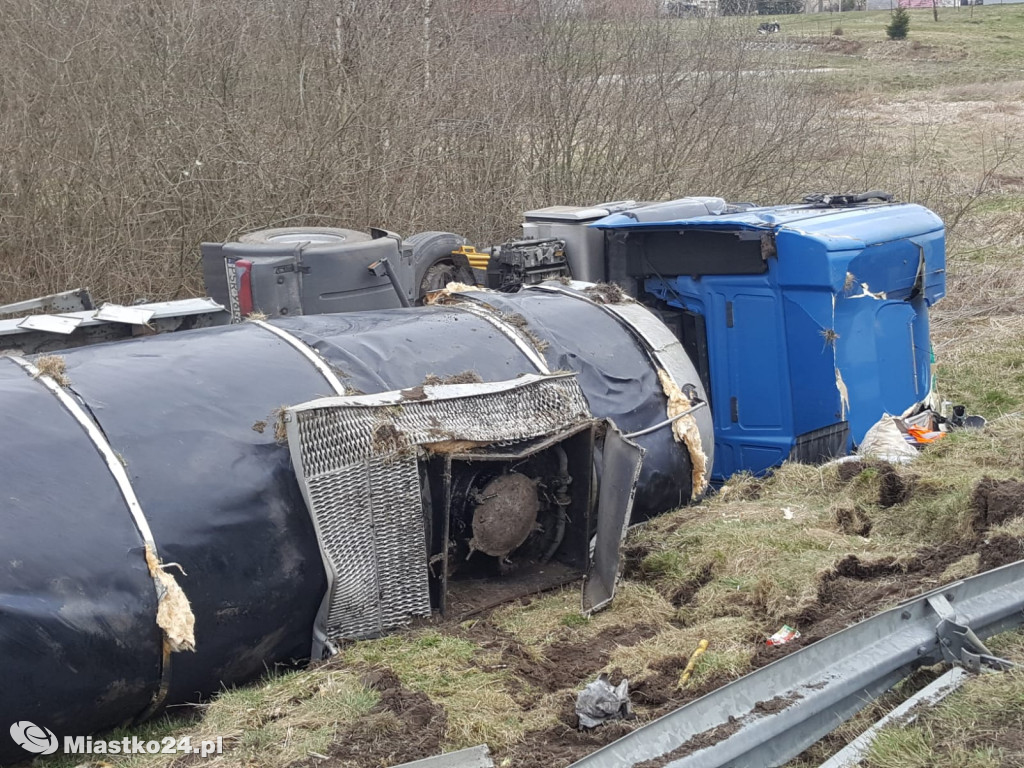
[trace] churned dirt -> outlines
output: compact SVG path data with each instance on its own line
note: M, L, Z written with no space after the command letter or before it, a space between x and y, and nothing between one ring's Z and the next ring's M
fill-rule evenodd
M363 677L363 684L379 693L380 700L367 716L342 726L325 760L319 759L310 760L306 765L331 766L345 766L394 765L439 754L447 725L447 715L443 708L433 703L426 694L414 692L402 686L394 672L385 668L369 670Z
M992 526L1007 522L1024 514L1024 482L1013 480L996 480L986 476L976 485L971 501L973 529L980 533Z

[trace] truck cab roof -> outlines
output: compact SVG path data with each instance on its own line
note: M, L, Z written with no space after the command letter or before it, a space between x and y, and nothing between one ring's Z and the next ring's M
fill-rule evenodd
M923 206L904 203L882 203L832 207L804 204L757 207L744 210L727 210L722 213L675 220L641 221L630 211L610 215L592 223L592 227L608 230L672 229L679 230L748 231L791 233L818 241L828 251L861 249L871 245L943 230L943 224L938 216Z

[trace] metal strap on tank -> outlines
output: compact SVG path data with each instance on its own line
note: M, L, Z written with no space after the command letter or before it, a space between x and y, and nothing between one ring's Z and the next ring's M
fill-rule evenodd
M318 371L325 378L337 395L345 395L347 390L330 367L313 348L299 338L283 329L261 320L250 319L245 321L254 324L273 334L284 341L309 360Z
M652 361L666 371L675 384L680 387L687 383L678 362L682 359L688 360L678 339L642 305L633 301L618 305L606 304L595 301L583 293L566 289L559 285L540 284L531 286L527 289L563 295L582 301L597 307L612 317L640 340Z
M516 328L490 312L475 299L464 295L458 297L466 302L454 303L445 305L465 311L487 322L493 326L503 335L510 339L538 370L541 374L551 374L550 369L542 355L535 348Z
M106 437L81 404L50 376L41 373L37 367L27 360L18 356L6 356L22 368L34 379L38 381L54 395L69 414L79 423L102 457L126 504L133 520L146 546L159 561L159 552L150 527L122 462L109 443ZM162 657L160 686L150 705L140 719L144 718L158 709L166 697L170 683L170 649L164 641ZM158 606L162 588L154 576Z
M690 362L680 342L671 331L652 314L649 309L634 301L616 305L597 302L581 292L568 290L559 285L541 284L531 286L527 289L559 294L580 300L599 308L612 317L639 340L653 363L665 371L678 388L688 383L698 383L703 390L702 382L686 382L685 370ZM713 445L713 434L708 430L701 430L701 438L704 445ZM671 423L671 419L659 426Z

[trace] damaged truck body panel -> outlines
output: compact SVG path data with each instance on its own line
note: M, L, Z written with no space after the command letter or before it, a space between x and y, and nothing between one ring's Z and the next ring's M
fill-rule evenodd
M663 366L638 330L581 294L528 290L516 295L451 294L434 306L259 321L77 348L26 363L0 358L0 406L19 441L8 441L2 456L7 489L0 510L5 535L0 540L0 718L41 722L62 737L112 727L256 678L273 664L298 662L342 639L377 634L438 610L455 617L501 598L589 576L592 610L610 598L618 571L618 546L632 500L638 517L662 513L694 496L691 450L667 424L623 443L637 450L603 452L606 434L644 431L665 422L671 407L659 381ZM363 486L350 488L354 502L316 510L306 503L295 467L310 467L282 437L299 413L315 413L324 399L358 414L364 426L317 438L328 453L356 452ZM331 590L324 552L364 551L350 522L369 492L392 492L404 534L390 553L378 551L374 564L335 558L332 583L358 584L359 565L383 586L368 596ZM180 587L195 646L172 643L164 575ZM683 357L671 362L676 386L703 398L698 376ZM155 544L153 557L116 476L123 476ZM339 632L340 620L358 614L377 626ZM21 752L3 735L0 764L20 759ZM599 483L613 518L603 524L597 491ZM85 423L73 417L54 391L72 401ZM518 417L486 420L480 415L502 416L518 401ZM326 528L349 538L330 543ZM589 543L596 532L602 544L593 555ZM117 464L102 461L100 441ZM302 472L308 496L314 472ZM499 503L506 494L516 496L513 508ZM710 418L706 407L686 418Z
M846 454L884 413L898 413L929 396L931 382L928 308L945 295L944 229L940 219L922 206L901 204L844 207L784 206L669 221L638 221L626 214L614 214L591 225L605 231L609 276L622 281L627 291L655 303L665 321L676 328L707 386L714 416L716 455L713 476L720 480L741 469L759 473L788 459L812 460Z

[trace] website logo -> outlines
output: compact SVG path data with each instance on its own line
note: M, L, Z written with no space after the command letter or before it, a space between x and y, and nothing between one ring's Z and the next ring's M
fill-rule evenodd
M15 743L30 753L39 754L52 754L59 748L59 741L55 734L44 726L40 726L28 721L17 721L10 728L10 734Z

